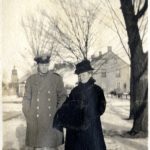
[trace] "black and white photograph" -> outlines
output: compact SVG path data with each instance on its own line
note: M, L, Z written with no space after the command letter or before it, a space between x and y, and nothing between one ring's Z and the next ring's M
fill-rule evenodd
M149 120L148 111L148 9L148 0L45 0L2 0L1 19L1 64L0 68L1 72L1 80L0 129L0 148L3 150L148 150L148 124Z

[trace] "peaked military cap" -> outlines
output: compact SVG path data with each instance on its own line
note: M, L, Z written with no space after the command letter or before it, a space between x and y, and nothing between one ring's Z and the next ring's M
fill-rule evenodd
M90 61L86 59L76 65L76 67L75 74L79 74L84 72L88 72L89 71L94 70L91 66Z
M34 58L34 61L38 62L37 63L37 64L41 63L42 64L49 63L50 59L50 55L44 54L45 55L38 56Z

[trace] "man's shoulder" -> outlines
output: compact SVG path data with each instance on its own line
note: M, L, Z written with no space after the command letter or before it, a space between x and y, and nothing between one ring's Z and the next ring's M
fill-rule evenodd
M56 78L61 78L61 75L56 72L55 72L52 70L49 71L50 75L51 75Z
M30 75L27 79L27 81L30 81L35 79L37 75L38 74L34 74Z
M60 80L62 78L61 75L60 75L57 73L53 71L49 71L49 76L50 80L55 80L53 81Z
M53 72L53 75L59 77L61 77L61 75L55 72Z
M94 87L98 90L103 92L103 90L99 85L95 84L94 83Z

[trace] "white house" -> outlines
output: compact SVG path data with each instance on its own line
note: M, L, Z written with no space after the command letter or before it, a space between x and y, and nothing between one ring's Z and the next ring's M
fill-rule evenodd
M109 45L108 50L108 51L102 55L100 52L100 55L98 57L94 58L92 58L92 64L95 69L94 77L96 80L97 84L101 86L106 93L108 93L112 91L118 89L116 90L120 90L123 92L129 92L130 90L130 65L127 63L112 51L112 49Z

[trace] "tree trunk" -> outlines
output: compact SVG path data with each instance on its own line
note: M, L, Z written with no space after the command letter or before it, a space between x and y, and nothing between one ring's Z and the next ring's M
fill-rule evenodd
M133 85L132 72L132 68L130 71L131 78L130 76L130 108L129 119L133 119L134 117L134 108L133 110L134 106L134 100L133 102L134 98L133 96L132 92L133 94L133 90L134 88L133 87L134 83Z
M148 90L147 69L144 74L142 76L138 82L138 85L136 91L137 91L135 104L134 107L135 105L135 110L134 121L133 126L131 131L135 134L135 136L139 137L143 136L147 136L148 130Z
M131 108L130 116L133 112L134 118L134 122L133 127L131 131L134 131L134 129L139 129L135 131L137 132L143 131L142 126L144 120L143 119L144 115L146 120L147 113L146 108L147 110L147 103L143 102L147 99L145 94L147 94L147 92L143 92L148 90L146 89L148 88L145 83L147 83L148 82L146 78L143 80L144 73L147 68L147 64L148 60L147 54L144 54L143 51L142 43L141 38L139 32L138 24L138 20L135 15L134 8L132 4L132 0L120 0L121 4L121 7L125 22L127 31L128 39L128 43L130 48L131 58L131 92L130 90L131 98L131 106L133 103L133 109ZM139 103L141 104L137 106L137 103ZM141 87L139 86L144 85ZM147 132L146 129L145 132ZM139 120L141 121L136 121ZM142 91L141 89L142 87Z

